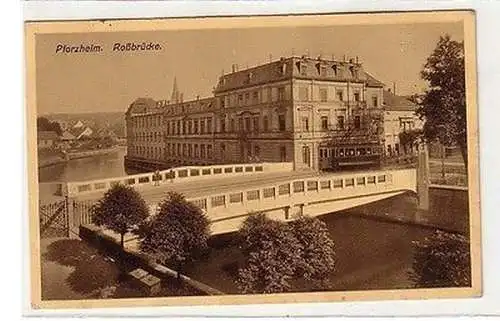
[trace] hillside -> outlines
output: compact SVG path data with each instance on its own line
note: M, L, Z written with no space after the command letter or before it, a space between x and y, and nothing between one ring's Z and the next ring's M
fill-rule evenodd
M66 125L70 126L78 121L82 121L86 125L92 128L106 128L113 131L118 137L125 137L125 116L123 112L98 112L94 113L79 113L51 114L43 115L50 120L59 122L62 126Z

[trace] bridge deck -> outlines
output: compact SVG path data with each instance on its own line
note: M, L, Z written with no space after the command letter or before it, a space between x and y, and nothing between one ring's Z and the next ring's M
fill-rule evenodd
M150 185L136 187L148 203L155 203L162 200L165 195L168 191L173 191L181 193L188 198L194 198L211 194L215 194L227 192L244 188L260 187L267 184L273 184L284 181L288 181L292 179L303 179L311 177L317 177L320 173L312 171L298 171L296 172L256 173L223 178L209 178L201 180L180 181L174 182L165 182L158 186ZM100 198L104 194L100 192L76 196L76 200L91 200Z

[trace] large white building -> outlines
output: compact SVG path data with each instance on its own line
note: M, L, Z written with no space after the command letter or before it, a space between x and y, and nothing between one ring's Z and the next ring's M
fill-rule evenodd
M184 102L175 82L170 101L157 101L147 98L139 98L131 104L126 114L127 138L128 147L126 163L135 167L156 168L194 164L262 162L293 162L295 169L323 169L331 167L337 157L374 155L382 152L379 138L383 130L381 123L374 124L373 119L381 119L383 108L383 84L365 71L357 59L339 61L305 57L290 57L240 71L235 65L231 73L221 76L212 97Z

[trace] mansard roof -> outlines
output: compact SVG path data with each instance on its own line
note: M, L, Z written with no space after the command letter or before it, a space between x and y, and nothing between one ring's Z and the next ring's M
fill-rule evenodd
M234 65L231 73L221 76L215 89L215 93L221 93L227 91L270 82L276 82L293 78L345 82L349 81L354 82L363 82L369 87L384 87L383 83L364 71L362 64L353 59L338 61L340 60L329 60L321 58L297 57L293 56L250 68L239 71Z

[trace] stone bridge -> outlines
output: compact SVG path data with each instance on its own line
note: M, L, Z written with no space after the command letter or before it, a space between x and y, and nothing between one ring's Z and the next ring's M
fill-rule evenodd
M212 234L219 234L236 231L248 215L253 212L264 212L271 218L282 220L292 220L296 215L303 214L317 216L369 203L410 191L417 192L417 169L400 169L335 173L322 173L311 171L292 171L292 163L261 163L174 168L166 171L93 181L68 183L65 190L68 197L77 201L95 202L114 182L133 186L140 192L150 206L153 214L156 210L159 203L169 190L179 192L203 209L212 223Z

